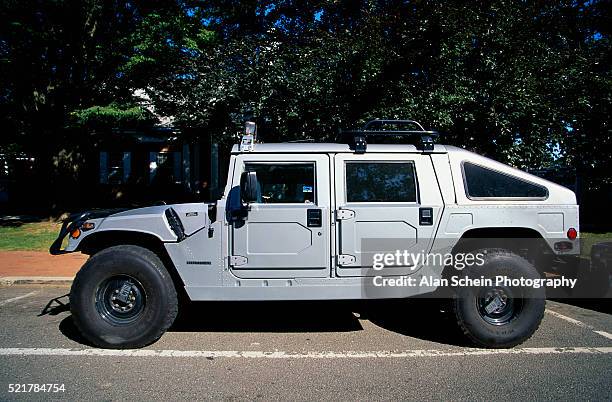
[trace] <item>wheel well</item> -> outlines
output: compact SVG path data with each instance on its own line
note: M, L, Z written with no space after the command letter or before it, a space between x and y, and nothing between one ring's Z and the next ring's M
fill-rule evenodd
M482 228L472 229L465 232L453 248L453 254L472 251L484 248L500 248L508 250L517 254L523 257L532 263L541 274L545 266L550 266L549 262L553 255L551 248L539 232L531 228L517 227L496 227L494 228Z
M178 294L182 297L186 297L184 289L184 284L162 242L159 238L151 234L141 232L127 231L102 231L104 232L94 233L84 238L76 250L92 256L102 250L113 246L122 245L134 245L142 247L152 251L158 256L168 271L172 279Z

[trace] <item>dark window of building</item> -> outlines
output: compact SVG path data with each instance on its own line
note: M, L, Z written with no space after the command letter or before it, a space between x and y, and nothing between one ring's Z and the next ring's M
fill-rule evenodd
M126 183L131 173L131 152L115 152L117 151L108 152L102 151L100 154L100 183L107 184L121 184Z
M517 177L493 170L468 162L463 162L463 169L467 196L471 198L545 198L549 195L547 189L543 186L532 183Z
M257 174L258 186L258 203L314 203L316 191L315 186L315 163L278 164L260 163L250 163L245 166L247 171L255 171Z
M163 151L159 152L149 152L149 180L151 184L158 185L178 184L182 182L182 168L181 152L176 152Z
M347 202L416 202L417 198L414 163L410 162L402 162L398 163L386 162L348 162L346 165L346 188Z

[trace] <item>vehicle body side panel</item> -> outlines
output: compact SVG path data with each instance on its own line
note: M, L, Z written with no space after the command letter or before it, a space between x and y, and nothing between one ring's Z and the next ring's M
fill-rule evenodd
M428 155L416 154L395 154L391 155L368 153L364 155L345 154L336 156L335 180L336 200L339 209L347 209L356 213L353 218L342 220L337 225L339 253L355 256L355 262L337 267L337 276L412 275L422 266L389 267L381 272L372 272L370 264L366 263L376 252L392 252L398 248L416 254L429 252L443 209L443 203L432 164ZM396 163L409 162L414 165L416 176L417 200L413 202L347 202L346 195L345 163L373 162ZM420 207L431 208L433 215L433 225L421 225L419 221Z
M572 191L562 186L474 153L458 148L448 147L451 171L457 200L455 204L450 204L441 227L437 243L452 243L458 241L465 232L471 229L484 228L524 228L531 229L539 233L554 251L554 243L560 240L567 240L566 235L567 230L572 227L578 229L578 208L575 195ZM549 195L544 199L471 199L467 196L462 168L462 163L468 161L546 187ZM579 254L580 249L578 240L574 240L574 248L564 254ZM471 215L471 220L466 217Z
M450 167L450 163L448 154L433 154L430 155L434 168L440 192L441 193L445 204L455 204L456 200L455 189Z
M185 234L189 236L206 227L208 205L204 203L187 203L183 204L165 205L147 207L129 210L114 214L104 218L88 220L96 225L94 230L84 232L78 239L69 238L65 251L68 252L77 250L80 243L87 237L104 232L115 231L147 233L154 236L163 242L177 242L177 237L170 227L165 216L165 211L169 208L173 208L177 213L185 229Z
M96 225L95 229L84 233L78 240L70 239L66 251L75 251L83 239L96 233L108 231L130 231L150 234L162 240L191 300L294 300L359 299L368 297L364 292L364 281L372 281L345 267L344 275L338 275L337 255L342 252L338 238L341 222L336 219L336 209L351 206L344 202L344 179L333 159L373 158L396 160L421 160L417 164L417 175L420 198L415 207L432 207L434 211L434 222L429 231L421 229L412 219L411 223L427 241L418 251L444 254L450 251L467 231L480 228L529 228L540 234L553 249L555 241L563 238L570 227L578 228L578 209L574 193L566 188L473 153L452 147L438 148L440 152L425 155L411 151L405 155L392 144L368 147L369 154L359 155L349 154L339 146L337 152L323 152L315 145L305 157L296 150L289 156L281 146L278 151L269 154L259 151L247 158L275 161L317 160L317 184L325 194L323 204L311 205L323 209L323 224L326 230L325 245L321 250L326 260L311 270L307 267L283 267L279 256L273 269L262 269L261 261L248 270L230 266L229 258L236 249L233 243L233 224L227 211L240 206L240 199L236 194L245 156L241 154L231 156L229 175L224 195L217 203L216 221L211 222L207 215L208 205L204 203L165 205L129 210L98 219L90 219ZM549 193L547 199L529 200L473 200L466 195L461 164L467 160L547 187ZM175 210L185 229L186 238L179 243L167 220L164 212L171 207ZM394 294L379 292L381 297L407 297L434 291L435 287L406 286L394 290ZM444 267L435 264L423 266L409 274L418 281L423 277L435 278L441 276ZM260 232L256 244L262 247L262 239L273 226ZM273 207L272 205L254 206L254 212ZM566 254L574 254L580 250L576 240L574 249ZM356 205L355 209L371 207L366 205ZM280 244L282 238L269 236ZM291 150L298 145L285 146Z
M292 203L260 203L254 202L249 204L247 218L234 221L231 227L231 255L245 257L244 263L232 265L231 271L239 278L303 277L328 277L330 269L330 229L329 156L314 154L299 155L245 154L237 157L232 178L232 188L229 197L239 196L240 175L245 169L245 164L289 166L293 164L312 164L315 168L315 183L313 191L316 197L312 202ZM321 225L314 227L307 226L307 211L318 211L321 215Z
M223 287L224 283L224 264L222 236L223 236L223 222L218 220L215 222L211 223L201 230L179 243L174 242L170 243L165 243L165 247L170 257L186 288L205 286L212 287Z
M176 236L171 229L165 217L165 210L170 207L167 205L148 207L125 211L118 214L112 215L104 219L96 230L98 232L103 231L116 230L135 231L154 235L164 242L171 241L176 241Z

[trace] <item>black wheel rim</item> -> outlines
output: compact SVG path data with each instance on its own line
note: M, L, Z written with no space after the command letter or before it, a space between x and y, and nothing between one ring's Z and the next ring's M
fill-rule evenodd
M480 290L476 300L478 312L483 319L488 323L494 325L504 325L514 320L522 311L523 303L521 298L516 297L515 292L511 289L507 287L487 287Z
M128 325L136 321L143 313L146 302L146 294L142 285L139 281L132 277L127 275L119 275L108 278L97 287L95 305L98 313L105 321L117 326Z

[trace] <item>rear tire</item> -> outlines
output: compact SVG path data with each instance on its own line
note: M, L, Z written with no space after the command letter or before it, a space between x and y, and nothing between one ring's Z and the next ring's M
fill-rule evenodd
M73 283L70 294L70 306L74 323L84 337L96 347L119 349L143 347L157 340L174 322L178 309L177 293L170 275L157 255L148 249L131 245L122 245L104 249L89 259L77 274Z
M543 317L545 308L545 291L543 287L538 289L531 287L476 286L474 287L457 287L453 307L457 323L464 334L475 346L490 348L508 348L520 344L532 336L539 326ZM471 265L466 272L455 274L461 276L467 276L471 278L494 278L499 275L514 279L524 278L535 279L542 278L534 266L520 256L505 250L495 249L486 249L472 252L485 254L483 266Z

